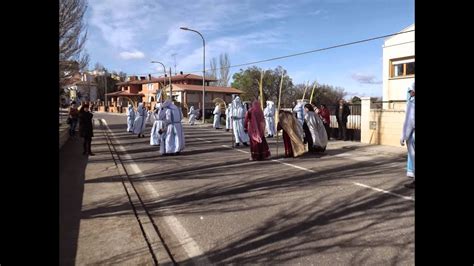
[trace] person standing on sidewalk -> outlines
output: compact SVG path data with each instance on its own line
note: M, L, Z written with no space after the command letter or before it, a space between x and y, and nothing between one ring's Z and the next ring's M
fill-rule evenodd
M400 140L401 146L407 145L408 154L407 163L407 177L412 178L413 182L404 185L408 188L415 188L415 86L414 82L408 91L408 98L407 102L405 120L403 126L402 136Z
M93 115L89 110L89 106L88 104L84 104L81 109L78 116L79 120L79 128L80 136L84 138L83 151L83 155L87 155L87 154L91 156L95 155L91 150L91 143L93 135L93 124L92 119Z
M347 125L348 117L350 114L350 109L343 99L341 99L340 98L338 107L336 107L335 114L338 124L338 131L339 136L338 139L341 140L347 141L348 140L347 131Z
M70 109L69 107L68 117L70 120L69 136L74 137L75 135L76 127L78 122L78 118L79 112L76 106L76 102L74 100L71 104Z

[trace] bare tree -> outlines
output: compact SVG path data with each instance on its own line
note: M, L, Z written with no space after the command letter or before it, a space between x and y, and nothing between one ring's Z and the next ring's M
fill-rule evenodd
M225 54L220 54L219 60L220 66L220 77L218 85L220 86L227 87L229 82L230 77L229 74L230 61L227 53L223 53Z
M124 82L126 80L127 74L124 72L120 71L118 75L119 75L121 83L122 82Z
M70 78L75 74L87 67L89 60L88 54L83 50L87 35L86 27L83 20L87 5L86 0L59 0L59 66L60 86L64 85L65 81Z
M213 79L217 79L217 61L215 57L210 60L210 74L209 72L208 77Z
M99 71L105 71L105 67L100 63L97 62L94 67L94 70Z
M98 75L100 76L96 76L95 75L94 80L97 85L97 97L100 99L105 99L105 94L106 88L105 89L106 84L108 85L107 87L109 87L110 82L106 82L106 75L101 75L104 74L108 71L107 70L101 63L97 62L94 67L94 70L101 74Z

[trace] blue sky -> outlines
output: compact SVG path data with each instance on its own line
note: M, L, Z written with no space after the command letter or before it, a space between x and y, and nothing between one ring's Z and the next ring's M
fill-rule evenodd
M163 62L167 68L172 67L173 73L176 58L176 70L187 72L202 71L202 40L196 33L180 30L180 26L192 28L202 33L206 41L206 68L209 68L209 59L227 51L232 65L239 64L321 48L397 32L414 23L414 0L361 0L357 1L343 0L301 0L283 1L251 0L191 0L171 1L149 0L89 0L86 21L88 28L88 37L86 49L90 56L90 67L99 62L111 71L123 71L130 75L151 73L155 76L162 75L162 65L149 63L154 60ZM258 64L263 69L275 68L280 65L287 70L294 83L317 82L342 87L352 96L382 96L382 50L383 38L370 42ZM238 72L240 68L231 68L231 74Z

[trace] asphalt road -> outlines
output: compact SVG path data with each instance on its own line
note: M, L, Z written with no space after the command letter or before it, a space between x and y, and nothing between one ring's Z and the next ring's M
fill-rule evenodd
M399 149L386 149L363 145L356 142L330 141L326 153L318 155L307 154L299 158L281 158L284 153L284 148L280 138L278 158L276 154L276 139L267 139L273 156L267 161L249 161L249 147L232 148L232 138L230 132L212 129L211 125L203 126L184 125L186 148L179 156L160 156L158 146L149 146L151 124L146 127L145 139L126 132L125 116L96 113L94 119L105 119L112 133L120 155L160 228L178 263L213 264L272 264L337 265L414 265L414 191L402 187L408 181L405 176L406 151ZM95 136L93 143L96 151L101 152L102 136ZM103 209L103 215L107 216L107 208ZM111 210L109 215L118 215Z

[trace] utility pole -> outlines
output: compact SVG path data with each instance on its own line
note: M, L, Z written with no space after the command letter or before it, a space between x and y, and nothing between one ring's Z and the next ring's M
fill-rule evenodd
M173 100L172 90L171 77L172 73L171 70L171 66L169 69L170 76L169 79L170 92L170 96L172 102Z

